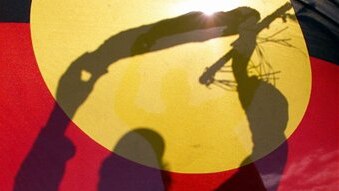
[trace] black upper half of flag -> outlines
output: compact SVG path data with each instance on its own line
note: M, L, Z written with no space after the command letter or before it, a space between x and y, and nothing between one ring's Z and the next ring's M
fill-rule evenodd
M30 19L30 12L31 0L0 0L0 22L4 22L21 23L28 23Z
M305 38L310 55L339 65L339 0L328 0L324 1L310 0L290 0L294 8ZM23 23L29 23L30 19L30 12L31 0L0 0L0 22Z
M304 35L310 55L324 60L332 62L339 65L339 4L339 0L327 0L323 1L311 0L291 0Z

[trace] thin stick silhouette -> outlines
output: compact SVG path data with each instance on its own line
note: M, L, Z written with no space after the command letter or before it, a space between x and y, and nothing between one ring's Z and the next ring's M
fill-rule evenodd
M239 48L239 44L243 44L242 41L247 41L246 44L252 46L252 47L248 47L248 51L245 53L250 55L253 53L255 46L253 47L253 41L257 40L257 35L264 29L269 27L269 26L275 19L279 18L283 18L287 11L292 8L291 3L287 3L281 7L261 21L261 22L254 25L250 25L244 26L244 28L239 30L241 30L245 31L245 34L241 34L241 32L239 32L240 36L239 37L233 44L234 48L232 49L223 56L211 66L206 68L206 71L200 76L199 81L200 83L205 85L208 86L213 83L215 82L214 75L215 77L216 73L222 69L226 63L234 57L234 52L236 48ZM255 11L251 11L251 15L250 16L252 15L256 17L260 17L259 13ZM283 43L287 41L285 40L280 40L279 43ZM278 33L280 32L282 31L278 31ZM274 36L275 34L271 35ZM268 38L266 41L269 40ZM241 48L244 49L242 46Z

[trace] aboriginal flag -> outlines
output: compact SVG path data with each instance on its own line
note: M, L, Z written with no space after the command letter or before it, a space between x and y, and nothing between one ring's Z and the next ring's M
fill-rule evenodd
M210 15L202 13L198 4L204 1L186 1L194 4L179 3L183 11L173 11L163 18L152 18L152 14L161 15L168 10L158 3L135 1L128 2L99 0L106 5L96 7L97 1L82 2L84 8L62 1L1 0L0 5L0 171L0 190L6 191L93 190L179 190L234 190L239 191L284 190L339 190L338 93L339 75L339 1L292 0L288 2L282 1L272 10L269 2L258 0L265 6L260 10L244 3ZM273 47L286 47L297 55L304 55L309 66L304 68L292 66L300 61L289 62L282 51L267 59L259 59L264 53L259 44L271 43ZM150 59L159 62L178 61L172 56L161 53L179 48L176 54L185 59L192 74L183 73L180 65L163 64L158 68L148 63ZM61 42L59 36L70 31L62 23L64 18L71 18L72 22L93 23L83 25L82 29L74 27L70 29L75 34ZM227 50L218 54L217 37L232 39L221 43L227 44ZM193 61L203 62L209 55L219 54L201 70ZM236 126L235 130L228 134L229 140L222 136L227 129L217 129L220 122L224 126ZM186 104L192 97L186 96L190 86L192 92L199 94L194 106ZM112 96L113 123L102 105L112 105L106 98ZM302 31L302 39L291 42L289 38L295 38L293 26ZM282 85L287 72L296 80L292 84ZM191 47L203 42L212 53ZM283 66L273 71L275 59L283 60ZM128 18L138 18L139 24L130 26ZM70 45L81 40L83 34L92 35L78 45ZM253 70L257 65L250 63L262 63L265 71ZM115 76L108 86L103 85L108 75ZM90 16L94 12L98 15L85 19L78 19L85 13ZM153 82L149 74L162 79L161 83ZM199 109L197 105L213 98L213 100ZM297 74L310 68L310 76ZM89 130L86 124L104 126ZM259 33L273 29L278 29L260 37ZM187 50L207 52L190 55ZM252 143L248 148L243 151L241 144ZM105 138L112 131L114 135L112 140ZM117 126L132 127L128 132ZM229 106L227 114L223 112L222 106ZM118 28L116 33L101 32ZM256 71L254 75L248 77L247 71ZM308 50L300 50L304 41ZM295 23L285 28L282 23ZM106 131L104 125L115 127ZM252 54L260 55L248 61ZM96 95L111 91L103 97ZM185 9L194 5L197 10ZM117 24L107 23L112 18ZM108 25L97 29L97 24ZM132 107L132 102L138 102L137 107ZM167 130L169 126L182 126ZM114 15L104 10L114 10ZM300 119L294 120L295 115L300 115ZM124 11L120 11L121 7L129 7ZM149 58L147 52L156 55ZM227 72L231 73L231 81L227 76ZM72 17L63 17L68 12ZM218 103L219 97L226 100ZM141 69L136 67L149 64ZM133 59L133 63L127 63L129 59ZM153 68L154 72L144 72ZM231 152L223 152L231 147ZM53 24L47 22L51 17ZM95 9L87 12L88 7ZM198 59L189 59L201 55Z

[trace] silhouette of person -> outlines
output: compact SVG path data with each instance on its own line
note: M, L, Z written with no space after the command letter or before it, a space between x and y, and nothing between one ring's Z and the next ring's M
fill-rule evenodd
M139 128L127 133L127 134L122 137L114 148L114 152L103 161L100 171L100 180L98 186L98 191L115 190L152 190L156 191L165 190L167 184L169 184L169 178L165 173L160 170L164 165L162 159L165 147L164 139L156 132L146 128ZM137 160L140 164L129 160ZM152 167L146 167L151 165Z
M284 132L287 126L288 118L288 104L287 100L281 92L272 85L260 79L256 76L249 76L247 69L249 63L256 46L256 39L259 32L265 28L269 27L269 24L278 17L281 17L287 10L291 8L291 4L286 4L260 22L260 14L256 10L248 8L243 13L249 16L247 20L238 26L239 38L232 44L233 49L226 54L207 70L199 79L200 83L207 85L213 82L213 76L226 62L232 59L232 69L237 85L237 91L241 105L246 114L252 136L253 147L252 154L243 161L239 170L234 176L222 184L217 190L277 190L279 181L271 182L272 178L267 179L270 175L274 175L276 179L280 179L287 157L287 146L285 143L279 151L271 154L270 159L275 158L275 161L262 160L255 166L252 164L247 166L243 166L252 162L252 158L257 159L263 151L274 150L274 142L283 143L286 139ZM273 161L274 165L271 165Z
M281 132L284 128L282 124L276 128L270 126L272 130L268 128L262 127L259 117L255 115L253 111L257 111L256 107L250 105L264 105L262 100L258 99L253 94L259 89L275 92L276 97L283 97L275 88L267 84L267 89L260 80L246 76L244 69L248 63L249 55L252 54L255 44L255 38L260 28L267 27L264 20L256 25L257 33L253 33L242 29L237 31L239 25L247 21L253 11L245 12L250 9L242 7L228 12L221 12L217 13L212 17L204 17L203 13L199 12L195 12L170 19L120 32L108 39L96 50L90 53L85 53L73 62L62 76L58 84L56 100L63 107L62 111L57 104L56 104L45 127L41 131L31 150L23 162L16 177L14 191L26 190L42 191L49 190L57 190L64 174L67 161L71 159L74 154L76 149L73 143L65 136L65 132L70 122L80 105L84 103L87 98L93 90L95 84L100 77L107 73L107 67L118 60L136 55L168 48L173 46L190 42L200 42L215 38L220 37L220 34L214 33L207 35L194 35L187 39L180 39L171 41L151 50L152 45L159 39L163 37L194 31L199 33L202 30L226 26L226 29L221 36L240 33L239 41L233 46L236 51L232 52L233 64L233 72L237 76L239 98L243 106L247 113L253 135L253 141L255 145L252 155L255 155L261 146L265 144L268 140L262 141L263 134L270 135L266 137L285 139ZM115 171L110 171L110 161L109 157L104 163L101 172L102 180L99 184L99 189L106 189L110 184L107 180L112 180L109 172L116 173ZM161 188L161 179L158 171L150 174L158 179L155 189ZM81 79L81 75L82 71L88 71L91 75L90 79L86 81ZM286 120L282 116L279 123L283 124ZM261 135L258 133L260 128L266 132ZM252 87L250 92L245 86ZM266 108L279 108L271 106ZM244 46L249 42L250 46ZM280 129L279 132L273 129ZM151 150L152 145L147 149ZM119 145L124 145L124 141ZM68 117L63 113L67 113ZM141 187L145 185L140 184Z

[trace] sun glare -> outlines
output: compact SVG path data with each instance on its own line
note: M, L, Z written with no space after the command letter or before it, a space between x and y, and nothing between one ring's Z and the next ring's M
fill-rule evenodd
M232 9L236 8L242 5L244 5L244 0L187 0L189 1L184 1L176 4L174 8L173 6L174 11L178 14L183 14L194 11L200 11L207 15L212 15L216 12L223 11L228 11Z

